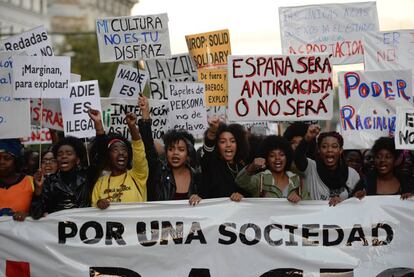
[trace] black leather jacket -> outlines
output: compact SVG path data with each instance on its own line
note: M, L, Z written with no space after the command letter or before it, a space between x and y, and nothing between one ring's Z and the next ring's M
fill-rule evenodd
M49 176L45 179L41 195L33 197L30 211L30 215L35 219L42 217L44 213L51 213L62 210L75 208L88 207L90 206L92 185L89 179L87 170L79 170L68 173L63 173L59 172Z

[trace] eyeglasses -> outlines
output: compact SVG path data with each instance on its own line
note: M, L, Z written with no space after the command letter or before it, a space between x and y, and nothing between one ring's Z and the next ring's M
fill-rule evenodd
M51 159L43 159L42 162L44 164L48 164L51 163L49 164L56 163L57 163L57 160L53 158Z
M0 216L4 216L2 215L9 216L13 216L14 213L12 209L10 208L4 208L0 209Z

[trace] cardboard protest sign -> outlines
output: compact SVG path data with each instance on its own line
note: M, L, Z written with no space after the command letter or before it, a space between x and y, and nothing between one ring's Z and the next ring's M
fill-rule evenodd
M406 108L408 107L397 107L396 112L396 128L394 137L395 141L396 149L405 149L414 150L414 107Z
M40 126L31 125L31 135L22 139L22 144L28 145L39 144L51 144L52 140L50 132L48 128L40 128Z
M110 92L110 97L117 98L131 98L137 100L139 93L143 93L148 77L148 73L138 68L134 68L120 64L118 67L113 85Z
M227 73L227 69L199 69L198 73L198 77L199 81L205 83L205 100L206 106L227 106L228 96Z
M204 102L204 84L200 83L169 83L169 93L168 98L169 104L168 119L169 125L171 129L184 129L196 136L202 135L207 128L207 117Z
M316 54L320 53L329 55L332 54L332 64L344 64L359 63L363 62L364 49L363 38L364 33L371 31L378 31L379 27L376 2L360 2L358 3L324 4L325 5L311 5L292 7L283 7L279 8L279 16L281 37L283 54Z
M0 41L0 48L6 51L20 51L24 50L25 53L30 56L53 56L53 52L50 39L44 26L40 26L26 32L10 37Z
M70 75L70 82L72 83L76 82L80 82L81 80L81 75L72 73Z
M227 118L227 107L225 106L207 106L206 109L207 114L207 118L214 117L218 117L220 120L221 121L225 123L228 121Z
M29 136L31 131L30 120L30 104L29 100L21 99L13 99L8 96L0 96L0 139L11 138L16 138L25 137Z
M13 69L12 55L16 55L16 52L0 52L0 96L12 96L12 67Z
M383 136L393 135L396 127L396 107L412 107L412 91L411 70L401 70L393 71L390 70L386 71L366 71L344 72L339 73L339 96L341 131L344 138L344 149L367 149L371 148L375 140Z
M101 99L103 123L108 133L116 133L120 134L126 138L131 139L130 133L124 116L129 112L133 112L137 115L138 119L142 117L142 111L137 104L137 99L104 98ZM152 131L154 139L161 139L167 128L168 101L149 99L150 112L150 116L152 120Z
M153 99L157 99L161 100L163 99L167 100L167 89L168 82L186 82L197 81L197 69L191 57L186 53L174 55L170 58L150 59L145 61L145 69L149 72L150 92L151 90L150 97Z
M298 56L229 56L228 78L229 82L228 115L230 121L281 121L328 120L332 118L332 112L333 86L331 74L332 70L328 56Z
M231 55L231 50L229 30L221 30L204 33L189 35L185 36L186 41L189 52L196 64L197 68L212 67L222 67L227 65L227 59L228 55Z
M68 97L69 93L70 69L70 57L62 56L45 57L41 56L13 56L13 72L12 76L13 92L13 97L18 98L63 98Z
M376 32L368 32L364 35L365 55L364 53L365 65L365 70L388 70L409 69L413 69L412 72L414 75L414 53L412 50L414 42L414 30L396 30L398 31Z
M100 62L129 61L154 58L170 57L171 55L168 25L168 15L165 13L156 15L134 16L116 17L96 19L96 28L100 58Z
M96 133L93 120L89 118L88 112L89 108L101 111L100 95L98 83L97 79L92 81L88 81L73 83L71 85L70 98L60 99L61 108L64 122L64 132L65 136L74 136L80 138L94 137Z
M33 125L40 125L40 120L42 120L42 127L49 128L61 131L63 131L63 121L62 116L59 99L30 99L31 106L30 104L31 116L31 121Z

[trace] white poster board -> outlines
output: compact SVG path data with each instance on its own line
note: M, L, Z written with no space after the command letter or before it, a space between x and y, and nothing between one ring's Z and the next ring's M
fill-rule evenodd
M7 96L0 96L0 139L11 138L18 138L25 137L29 136L31 131L30 118L30 101L25 99L13 99Z
M145 61L145 67L149 74L150 96L153 99L163 100L167 100L168 82L188 82L197 81L197 69L191 56L187 53L172 55L171 58L166 58L150 59Z
M18 98L65 98L69 96L70 70L70 57L64 56L54 56L50 57L36 56L13 56L13 72L12 76L13 92L13 97Z
M132 61L136 60L155 58L163 58L171 56L170 43L168 25L168 16L165 12L164 14L148 15L102 18L96 19L96 30L98 42L100 58L100 62Z
M0 50L1 48L5 51L24 51L27 55L32 56L53 56L53 50L51 45L51 41L44 26L40 26L26 32L10 37L0 41Z
M168 86L169 91L168 98L169 106L168 117L168 121L170 129L184 129L195 136L199 136L203 134L207 128L207 119L206 108L204 102L204 83L169 83Z
M40 128L40 126L31 125L31 135L28 137L24 138L21 140L22 144L26 145L41 144L52 144L52 139L49 128Z
M72 136L80 138L85 138L94 137L96 134L95 126L93 120L89 118L88 111L90 107L101 112L101 108L99 88L97 79L92 81L88 81L73 83L71 85L70 98L60 99L62 113L64 126L64 132L65 136Z
M125 116L128 112L132 112L136 114L138 119L142 117L142 111L137 104L137 99L104 98L101 98L103 124L108 133L117 133L130 140L131 138L128 126L125 120ZM167 123L168 111L168 101L148 99L150 108L150 116L152 120L152 124L151 126L154 139L162 139L163 134L167 131L168 127Z
M126 98L137 99L139 94L143 92L148 78L148 73L145 71L138 68L131 67L120 64L118 67L112 87L110 93L110 98Z
M229 84L228 107L228 120L233 121L293 121L316 120L331 120L333 113L333 88L331 64L328 56L299 55L295 56L255 56L229 56L228 79Z
M344 138L344 149L370 149L375 141L378 137L394 135L396 124L396 110L397 106L409 108L413 106L412 101L413 93L412 91L411 70L389 70L387 71L366 71L344 72L339 72L339 97L341 132Z
M401 107L397 107L396 118L396 127L394 139L395 141L396 149L405 149L414 150L414 107L409 108Z
M362 63L364 54L363 36L367 31L379 31L379 24L376 6L376 2L358 2L356 3L344 3L316 5L311 5L292 7L279 7L279 14L280 28L283 54L289 55L294 54L332 54L332 64L343 64Z

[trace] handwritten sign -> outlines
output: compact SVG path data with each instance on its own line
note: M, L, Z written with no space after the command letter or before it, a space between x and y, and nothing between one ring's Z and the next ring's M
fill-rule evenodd
M98 80L94 80L92 81L86 81L71 84L70 98L60 99L61 108L64 122L64 132L65 136L74 136L80 138L94 137L96 133L94 122L89 117L88 112L89 108L101 111L101 107Z
M25 137L29 136L31 131L30 122L30 104L29 100L21 99L13 99L8 96L0 96L0 139L11 138L16 138Z
M31 121L33 125L40 125L40 120L42 120L42 127L49 128L61 131L63 131L63 121L62 116L59 99L30 99Z
M227 106L228 99L227 78L227 70L223 69L199 69L198 74L198 79L205 84L205 100L206 106Z
M339 73L339 91L340 117L342 135L344 136L344 149L367 149L371 148L375 140L383 136L394 135L396 126L396 107L412 107L412 91L411 70L401 70L393 71L390 70L386 71L369 71L343 72Z
M25 53L30 56L53 56L53 52L50 39L44 26L40 26L26 32L10 37L0 41L0 48L6 51L20 51L24 50Z
M196 136L202 135L207 128L207 117L204 102L204 84L200 83L169 83L169 93L168 98L169 104L168 121L171 129L184 129Z
M131 140L129 129L125 120L125 116L128 112L132 112L136 114L138 118L142 118L142 111L137 104L137 99L131 99L107 98L101 98L103 122L109 133L116 133L120 134L126 138ZM154 139L161 139L168 127L167 123L168 107L168 101L149 99L150 111L150 116L152 120L152 130Z
M31 125L31 133L30 137L22 138L21 142L25 145L42 144L51 144L52 142L50 131L48 128L40 128L40 126Z
M19 53L17 52L0 52L0 95L3 96L12 96L12 72L13 66L12 55L16 55Z
M397 107L396 118L396 129L394 138L395 140L396 149L405 149L414 150L414 107L408 108L401 107Z
M100 57L100 62L131 61L144 59L167 57L171 55L168 27L168 18L167 14L160 14L156 15L134 16L105 18L96 20L96 28Z
M413 77L414 79L414 53L413 49L414 45L414 30L396 30L398 31L376 32L369 32L364 35L365 55L364 54L365 64L365 70L389 70L408 69L412 69Z
M185 36L189 52L196 64L197 68L212 67L222 67L227 65L227 59L228 55L231 55L230 37L228 29L222 30Z
M138 97L139 93L142 93L148 78L148 74L144 71L137 68L127 66L120 64L118 67L113 85L110 92L110 97L117 98L132 98L136 100Z
M363 38L364 33L371 31L378 31L379 27L376 2L361 2L359 3L349 3L299 6L295 7L283 7L279 8L279 16L281 32L281 37L283 54L316 54L320 53L332 55L332 64L342 64L359 63L363 62L364 51Z
M62 56L45 57L41 56L13 56L13 75L12 73L13 94L14 98L63 98L68 97L69 93L70 69L70 57Z
M333 85L331 77L331 65L328 56L301 56L230 56L228 72L229 89L228 116L230 121L281 121L328 120L332 118L332 111Z
M191 57L187 53L174 55L170 58L150 59L145 61L145 67L149 74L150 90L150 97L153 99L164 100L168 99L167 98L166 94L168 82L186 82L197 81L197 69Z

